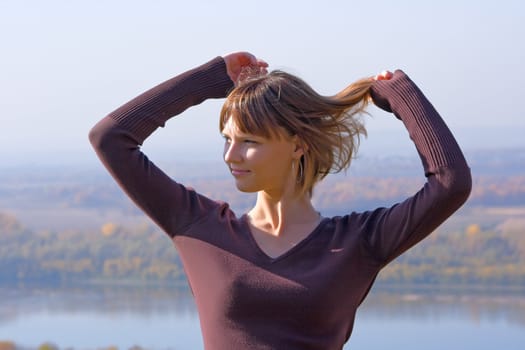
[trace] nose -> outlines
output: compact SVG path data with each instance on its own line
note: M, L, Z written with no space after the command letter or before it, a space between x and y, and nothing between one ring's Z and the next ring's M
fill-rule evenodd
M230 140L230 141L225 142L224 149L224 161L229 164L232 163L239 163L242 159L241 153L239 147L239 145L235 142Z

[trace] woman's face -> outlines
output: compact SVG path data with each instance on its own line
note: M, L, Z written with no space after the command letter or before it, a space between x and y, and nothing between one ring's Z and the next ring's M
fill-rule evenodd
M235 179L237 188L243 192L252 192L265 191L271 194L280 195L287 189L294 188L296 183L295 174L292 168L292 162L300 158L303 152L299 148L294 137L267 138L241 132L230 117L221 133L225 139L224 152L224 160Z

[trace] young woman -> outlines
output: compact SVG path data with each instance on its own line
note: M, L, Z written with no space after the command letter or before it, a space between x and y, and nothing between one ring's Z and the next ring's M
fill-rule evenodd
M127 103L103 119L91 130L90 139L98 155L111 174L133 201L171 237L181 257L198 309L206 349L341 349L351 335L356 310L367 294L380 270L388 263L428 235L465 202L471 190L470 171L459 147L440 116L418 88L402 71L388 72L356 82L331 98L320 96L299 78L282 72L266 72L267 64L248 53L242 52L220 57L158 85ZM427 180L425 185L413 196L391 207L356 213L349 208L346 216L322 217L311 204L311 196L315 185L330 172L345 169L349 164L363 127L354 116L363 110L370 99L379 107L392 113L404 123L419 153ZM173 180L153 164L140 150L140 146L153 131L172 117L207 99L225 97L226 101L220 115L220 129L225 139L224 159L240 191L257 193L256 205L246 214L237 217L226 203L210 199Z

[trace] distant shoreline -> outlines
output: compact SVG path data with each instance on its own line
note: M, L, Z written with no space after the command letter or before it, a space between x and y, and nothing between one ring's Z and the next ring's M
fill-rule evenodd
M421 283L409 283L403 284L383 282L379 280L373 285L370 294L420 295L448 295L493 296L521 296L525 297L525 285L518 285L470 284L463 284L441 283L437 284ZM113 280L97 279L86 281L45 282L31 281L16 281L10 282L0 281L0 289L22 289L37 290L60 289L104 290L109 289L113 290L126 289L146 290L150 289L172 291L186 292L191 293L187 280L171 281L147 281L132 279Z

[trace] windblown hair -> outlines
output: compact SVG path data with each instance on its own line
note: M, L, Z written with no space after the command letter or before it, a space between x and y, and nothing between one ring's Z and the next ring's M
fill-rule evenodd
M229 94L221 110L219 127L221 131L231 117L241 132L269 138L297 135L305 151L297 167L298 188L301 193L312 195L313 187L329 173L336 173L348 168L359 145L361 135L366 135L366 129L357 115L364 112L370 98L369 89L373 82L371 78L362 79L350 85L334 96L321 96L300 78L282 71L273 71L268 74L248 78L240 82ZM283 130L289 135L282 135Z

